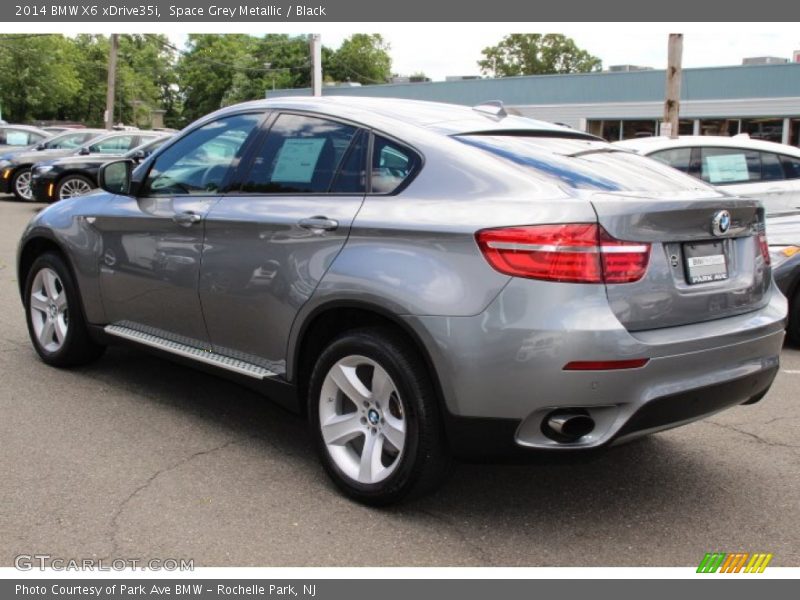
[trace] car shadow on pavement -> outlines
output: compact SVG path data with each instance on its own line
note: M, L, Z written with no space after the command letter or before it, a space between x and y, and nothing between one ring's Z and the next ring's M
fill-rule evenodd
M724 502L727 491L736 485L732 475L712 469L713 463L703 460L703 448L689 449L678 440L658 434L586 457L542 457L529 464L483 464L455 463L442 487L434 495L384 510L401 519L443 521L455 525L474 521L512 520L522 523L539 518L555 530L565 527L580 536L590 522L594 536L606 528L629 527L656 517L659 513L688 514L704 503ZM259 447L266 453L279 452L294 468L311 474L328 493L336 493L320 467L305 420L283 409L262 396L225 379L164 360L137 349L113 347L95 365L81 369L80 373L132 394L140 401L167 405L224 432L231 439L264 441Z

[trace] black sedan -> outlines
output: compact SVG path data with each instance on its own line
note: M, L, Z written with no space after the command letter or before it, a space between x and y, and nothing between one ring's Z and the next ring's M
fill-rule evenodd
M13 149L8 149L0 154L0 193L13 193L18 200L30 200L30 169L32 164L47 157L64 156L75 151L83 145L109 132L101 129L82 129L77 131L73 130L58 134L40 142L36 145Z
M31 191L34 200L44 202L51 202L82 195L88 193L97 187L97 173L100 167L111 159L120 157L129 158L139 161L148 156L172 136L162 134L149 140L126 153L81 154L39 162L32 167Z
M767 220L767 236L769 241L774 277L777 284L789 301L789 323L787 329L787 340L794 345L800 346L800 214L780 216L769 216Z

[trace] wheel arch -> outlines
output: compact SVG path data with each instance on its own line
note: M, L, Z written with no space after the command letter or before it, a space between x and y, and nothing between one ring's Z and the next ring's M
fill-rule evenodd
M97 177L79 169L71 169L59 174L57 178L52 181L53 188L56 195L63 181L70 177L79 177L90 181L94 189L99 188ZM54 196L50 201L58 201L58 198Z
M35 231L27 237L21 246L19 251L17 263L17 277L20 294L23 299L25 295L25 285L30 269L37 258L41 255L49 251L56 253L62 258L70 271L73 281L77 281L75 270L72 264L68 254L64 249L47 230Z
M286 376L289 381L295 384L303 411L305 411L305 396L314 360L334 337L346 331L364 327L388 327L403 336L419 354L433 385L440 411L446 412L443 390L431 356L418 333L404 320L381 306L367 302L355 300L331 300L311 310L296 328L297 333L290 338Z

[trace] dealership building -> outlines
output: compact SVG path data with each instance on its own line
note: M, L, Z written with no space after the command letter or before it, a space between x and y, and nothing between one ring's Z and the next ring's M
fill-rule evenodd
M527 76L495 79L451 78L447 81L360 86L324 86L322 95L344 95L417 99L473 105L492 100L500 100L523 115L584 130L611 140L654 135L663 114L665 86L665 70L635 68L582 74ZM747 133L752 137L800 146L800 63L784 63L684 69L681 88L680 134L729 135ZM268 91L267 97L310 94L309 89Z

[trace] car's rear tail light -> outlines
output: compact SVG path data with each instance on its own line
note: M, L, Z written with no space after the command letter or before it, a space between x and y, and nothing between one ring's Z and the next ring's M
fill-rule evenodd
M639 280L645 274L649 260L650 244L616 240L598 224L577 224L539 225L488 229L477 232L476 239L483 254L492 267L505 274L521 277L553 281L579 283L629 283Z
M769 251L769 247L765 229L762 225L758 232L758 241L761 254L764 260L766 265L771 265L771 256Z

